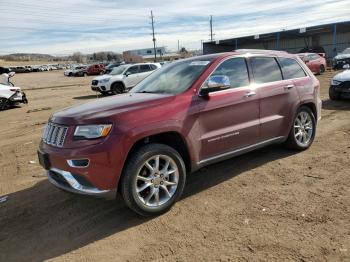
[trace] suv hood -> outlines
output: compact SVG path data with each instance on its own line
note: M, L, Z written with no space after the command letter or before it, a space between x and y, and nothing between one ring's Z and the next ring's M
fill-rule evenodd
M350 81L350 70L346 70L334 76L333 80L344 82L342 81Z
M50 119L50 121L60 124L66 125L87 124L94 124L111 122L111 118L118 114L139 109L154 107L167 103L176 96L169 94L163 95L165 94L135 93L128 93L126 94L98 99L97 100L80 105L69 107L55 113Z
M94 80L110 79L119 80L123 79L124 75L115 75L103 74L105 75L98 76L93 79Z
M350 54L339 54L333 58L336 60L350 58Z

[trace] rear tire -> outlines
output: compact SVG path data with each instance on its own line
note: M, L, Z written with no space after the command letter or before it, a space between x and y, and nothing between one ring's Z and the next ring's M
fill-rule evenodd
M122 94L124 91L124 85L121 83L114 83L113 85L112 83L111 89L111 93L114 95Z
M305 150L310 147L313 142L316 132L316 122L315 117L311 109L305 106L301 106L298 110L294 118L293 123L288 138L286 142L286 146L292 149L299 150Z
M121 181L121 193L126 204L130 209L143 216L155 216L163 213L169 210L174 203L179 199L182 194L185 185L186 177L186 171L184 161L176 150L166 145L160 144L149 144L140 148L133 154L125 165Z
M341 94L337 92L335 92L334 88L331 86L329 89L329 96L331 100L340 100Z
M320 68L320 74L323 74L325 71L325 69L324 65L321 65Z

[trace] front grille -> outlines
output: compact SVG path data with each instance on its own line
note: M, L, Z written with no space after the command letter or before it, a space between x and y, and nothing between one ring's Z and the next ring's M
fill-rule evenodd
M98 84L98 80L93 80L92 83L92 85L97 85Z
M47 125L43 134L43 142L50 145L58 147L63 147L63 146L68 129L68 127L63 126L59 125L49 122Z
M345 81L339 84L340 89L341 88L348 89L350 88L350 81Z

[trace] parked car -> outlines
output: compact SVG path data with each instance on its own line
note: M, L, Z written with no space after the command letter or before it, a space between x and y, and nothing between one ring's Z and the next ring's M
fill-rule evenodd
M89 65L86 70L87 71L87 75L100 75L104 74L105 70L105 66L102 64L92 64L94 65Z
M133 87L148 76L154 71L160 68L162 66L157 63L144 63L140 64L132 64L122 65L113 69L109 74L103 75L97 77L92 80L91 88L93 91L97 91L103 94L111 93L114 94L120 94L131 89Z
M19 103L28 103L28 101L24 92L22 92L20 87L14 87L10 80L10 78L14 76L16 74L13 72L5 72L0 74L0 110L4 110L11 106L15 105Z
M33 65L32 68L32 72L41 72L42 71L40 67L41 66L35 65Z
M115 68L120 66L121 65L126 63L122 62L114 62L116 63L111 63L107 65L105 69L105 73L108 74Z
M321 46L315 46L311 47L306 47L301 49L298 53L315 53L325 58L326 58L326 53L325 49Z
M28 68L27 70L26 68L22 66L19 66L11 68L13 72L18 73L24 73L28 72Z
M84 76L84 72L86 76L87 75L86 68L86 66L82 65L75 65L71 67L71 68L64 71L64 75L67 76Z
M316 126L321 114L320 83L298 56L276 51L238 50L234 52L194 57L174 62L156 71L133 88L129 93L97 100L65 109L52 115L44 132L38 151L39 161L46 170L50 182L61 189L76 193L105 197L115 197L117 188L123 197L127 206L139 214L146 216L159 214L168 210L180 197L184 188L187 174L207 165L275 143L285 143L293 149L302 150L309 148L315 138Z
M345 66L343 65L350 65L350 47L348 48L347 48L336 56L334 57L333 62L333 69L338 70L336 69L341 69Z
M320 74L324 73L327 65L326 63L326 59L318 54L314 53L299 53L298 55L305 63L314 74Z
M339 100L342 98L350 98L350 69L349 71L350 65L347 64L342 67L347 70L342 72L335 75L331 81L329 89L329 96L331 100Z

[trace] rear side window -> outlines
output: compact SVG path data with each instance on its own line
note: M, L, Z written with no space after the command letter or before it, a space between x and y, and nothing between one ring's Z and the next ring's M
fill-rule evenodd
M277 63L276 59L271 57L254 57L250 59L255 81L257 83L266 83L271 82L278 81L282 80L282 76L281 71L278 64Z
M140 73L145 72L147 72L151 70L149 65L147 64L145 65L140 65Z
M248 75L247 66L244 58L232 58L234 59L229 59L225 61L221 64L219 66L214 72L211 76L224 75L228 77L229 77L230 81L231 88L241 87L244 86L248 86L249 84L249 77Z
M157 68L157 66L152 64L150 66L152 70L156 70Z
M289 58L279 58L280 63L281 65L284 78L285 79L289 79L305 77L306 75L304 71L301 67L296 60Z

